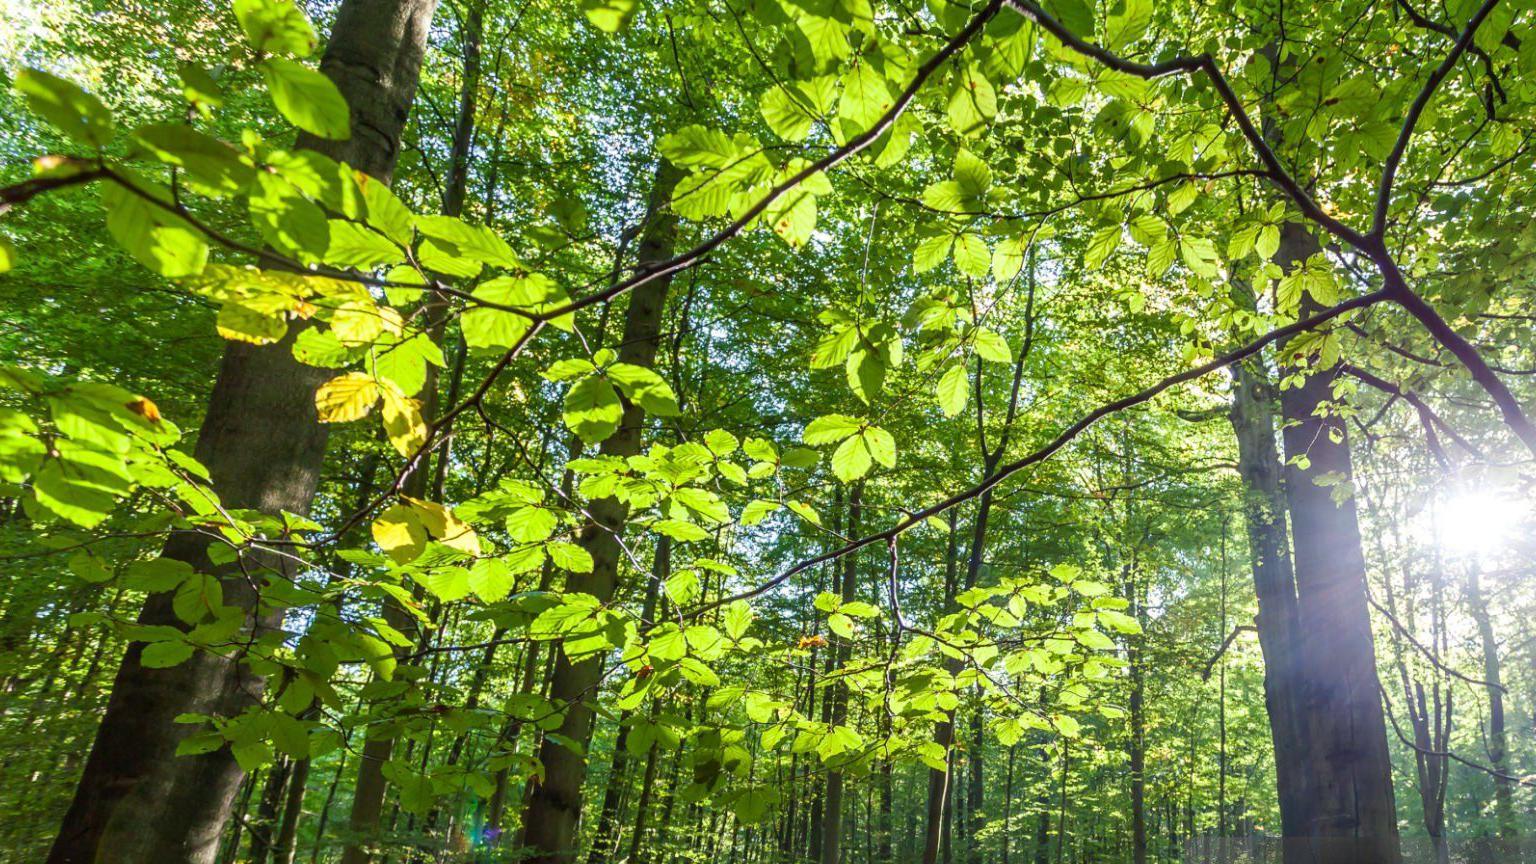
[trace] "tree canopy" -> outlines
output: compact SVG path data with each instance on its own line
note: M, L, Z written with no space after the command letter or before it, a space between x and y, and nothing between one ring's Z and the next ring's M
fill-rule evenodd
M678 862L1203 861L1273 853L1288 863L1446 861L1458 842L1507 856L1533 831L1536 695L1531 491L1536 367L1536 7L1510 0L1183 3L1146 0L246 0L14 3L0 27L0 465L0 732L0 861Z

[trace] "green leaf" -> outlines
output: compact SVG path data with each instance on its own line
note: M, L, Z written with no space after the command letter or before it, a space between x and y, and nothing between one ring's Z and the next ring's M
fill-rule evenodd
M709 539L710 533L703 528L691 522L679 519L662 519L650 525L653 530L679 542L696 542Z
M927 236L918 243L914 250L913 266L915 273L922 273L935 268L949 259L952 246L954 242L954 235L945 232Z
M569 298L552 279L538 272L492 279L478 286L472 294L475 300L528 311L534 313L548 310L566 302ZM511 348L532 326L528 318L515 312L483 306L472 306L460 317L467 344L473 347ZM569 331L573 323L570 316L561 316L550 323L553 327Z
M852 436L844 440L833 453L830 463L834 474L840 481L847 483L865 476L872 466L873 460L862 436Z
M861 601L851 601L840 605L838 611L845 615L861 618L873 618L879 616L879 609L872 604Z
M889 432L882 428L875 426L869 426L863 430L860 436L871 456L878 462L888 468L895 466L896 456L896 446L894 438Z
M937 386L937 396L942 412L948 417L953 417L963 411L968 401L969 389L969 381L964 364L956 363L949 368L941 378Z
M739 821L748 825L760 822L766 817L770 809L780 801L780 792L771 786L754 786L741 793L734 803L733 811Z
M588 20L596 27L605 32L614 33L627 26L633 18L638 9L638 0L582 0L581 7Z
M999 363L1011 363L1013 359L1011 348L1004 337L994 331L978 326L974 331L974 346L977 356L987 361Z
M680 412L676 397L670 385L651 369L631 364L614 363L605 370L607 377L632 401L638 404L648 413L664 417L677 416Z
M689 511L709 521L719 524L729 521L729 511L726 504L712 491L696 487L680 487L673 492L672 499L683 506Z
M714 429L705 433L704 442L711 452L718 457L726 456L736 451L739 445L737 437L724 429Z
M840 613L834 613L828 617L828 627L831 632L847 640L852 640L855 634L852 620L847 615Z
M1086 0L1048 0L1044 7L1073 34L1085 40L1092 40L1095 29L1095 20L1091 4Z
M812 604L814 608L820 611L830 613L836 611L842 603L842 598L839 593L831 591L820 591L814 599Z
M822 523L819 513L812 507L804 502L791 500L784 503L792 511L807 521L819 527Z
M182 94L187 100L204 109L222 107L224 98L223 92L211 75L203 68L192 63L184 63L179 67L178 74L183 86Z
M128 587L148 593L158 593L172 590L193 576L193 568L188 564L178 560L161 557L153 559L131 562L124 570L124 584Z
M590 553L584 548L572 543L556 541L548 544L547 549L551 560L558 568L575 573L591 573L595 564Z
M751 608L745 600L736 600L726 606L722 623L726 633L732 640L740 640L746 633L753 619L753 614Z
M249 193L248 204L251 220L267 242L284 252L306 261L318 260L325 256L330 242L330 228L323 210L280 177L267 172L256 172Z
M962 194L968 197L977 198L985 195L991 186L993 177L990 167L968 149L962 148L957 153L954 168L954 177Z
M680 167L698 167L718 169L728 168L740 158L740 151L736 143L725 133L698 125L689 125L662 137L658 143L659 150L668 161Z
M313 50L317 41L316 35L306 16L289 0L234 0L233 9L249 44L258 52L303 57L308 56Z
M828 444L840 441L858 432L863 427L863 420L836 414L816 418L805 428L801 439L807 444L815 446Z
M382 235L358 223L340 219L330 219L328 223L328 240L324 258L325 262L337 267L372 270L383 266L404 263L405 253L400 247Z
M149 124L136 129L133 135L141 149L162 162L184 168L189 179L220 193L238 192L251 182L256 173L252 167L242 162L233 148L184 124Z
M1137 41L1145 35L1150 24L1153 12L1153 0L1123 0L1121 12L1109 16L1106 25L1104 41L1109 49L1117 51Z
M971 64L956 74L948 100L947 113L951 128L965 137L980 134L997 114L996 91L983 73L979 65Z
M595 375L582 379L572 386L565 399L563 418L567 426L586 444L596 444L608 438L617 428L622 418L623 408L619 395L607 379Z
M444 602L454 602L470 595L472 588L468 570L462 567L447 566L412 571L412 578L437 600Z
M173 667L189 660L194 652L193 646L183 641L164 641L151 643L145 646L140 655L140 663L143 667L155 669Z
M115 128L111 115L100 101L73 83L36 69L29 69L19 71L14 80L13 87L25 100L29 108L67 136L80 143L97 148L104 147L111 142Z
M953 248L953 255L956 267L962 273L978 278L985 278L991 267L991 254L983 239L978 234L964 233L957 236Z
M1122 237L1122 227L1118 225L1112 225L1100 229L1091 236L1084 259L1087 267L1095 269L1101 266L1120 244Z
M759 101L760 112L772 131L781 138L794 142L803 141L809 134L813 126L814 115L797 100L797 96L784 86L773 86L763 94Z
M872 128L892 106L894 101L883 75L868 62L858 60L842 79L843 88L838 108L840 130L845 139L854 137Z
M489 265L509 269L521 268L522 264L507 242L486 226L467 223L455 217L440 215L428 215L416 217L416 227L425 236L439 243L447 253ZM538 274L528 274L532 278Z
M326 76L297 62L279 57L268 57L261 65L273 101L279 112L297 127L318 137L333 140L347 140L350 136L350 117L347 103L334 83Z
M120 245L151 271L167 278L179 278L200 274L206 266L209 248L201 234L173 212L147 199L151 198L169 204L171 195L164 188L124 173L124 181L133 185L135 192L116 181L102 184L102 202L107 211L107 228Z
M763 499L757 499L750 502L744 507L741 517L741 524L748 526L757 525L769 515L778 510L780 506L777 502Z
M469 568L468 581L469 587L475 596L487 603L498 603L509 594L514 584L514 577L509 567L498 558L483 558L478 560Z

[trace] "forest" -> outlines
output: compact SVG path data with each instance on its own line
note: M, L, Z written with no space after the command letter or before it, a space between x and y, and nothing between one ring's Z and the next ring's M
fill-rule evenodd
M1536 2L1495 0L0 0L0 863L13 864L1485 864L1536 859Z

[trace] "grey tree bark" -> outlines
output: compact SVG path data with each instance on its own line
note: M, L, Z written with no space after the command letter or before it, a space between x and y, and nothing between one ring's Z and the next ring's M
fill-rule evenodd
M577 829L582 807L581 789L586 770L585 759L554 740L546 737L539 750L546 777L532 791L524 816L525 844L533 850L528 860L534 864L554 864L576 860ZM628 516L628 506L611 497L593 501L588 508L593 521L583 529L579 542L594 559L592 573L570 575L566 589L589 594L606 603L617 590L621 550L618 535ZM551 677L550 698L567 707L558 734L585 746L591 739L593 712L587 701L601 676L601 659L593 658L574 663L560 651ZM654 366L670 277L658 277L630 294L623 336L618 351L618 361L648 368ZM671 258L678 231L677 217L666 208L681 172L664 160L657 167L638 255L640 266ZM639 453L644 414L638 405L627 404L619 428L600 445L601 455L625 457Z
M259 698L265 682L233 657L202 653L169 669L147 669L138 662L144 643L132 643L126 651L85 769L48 858L49 864L104 864L155 861L211 863L243 773L227 749L192 757L175 757L176 747L196 727L172 722L183 712L225 716L238 713ZM318 484L327 436L314 408L313 394L328 372L298 363L291 354L296 331L272 346L228 343L194 453L209 470L214 488L228 507L306 514ZM395 163L401 131L414 96L426 30L436 0L345 0L320 67L335 82L352 109L351 139L337 143L301 135L298 144L347 163L387 183ZM252 610L246 629L257 632L279 626L278 615L255 615L258 599L248 580L227 577L239 565L216 569L207 558L205 542L189 534L171 537L162 554L223 577L224 603ZM141 624L183 626L171 608L171 594L150 596L138 618ZM254 553L241 563L247 570L289 576L290 563Z

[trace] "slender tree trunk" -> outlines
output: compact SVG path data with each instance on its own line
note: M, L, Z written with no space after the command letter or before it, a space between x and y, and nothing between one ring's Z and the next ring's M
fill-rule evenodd
M822 829L821 864L839 864L842 851L843 824L844 772L838 768L828 767ZM845 685L838 684L830 688L824 699L829 708L828 721L831 726L843 725L847 717L847 690ZM842 570L840 591L843 602L847 603L856 599L856 556L849 554L836 563ZM863 487L862 481L851 489L848 507L847 536L858 536L860 528ZM851 645L839 636L829 653L829 671L836 671L846 664L850 655Z
M1495 773L1495 812L1500 839L1511 840L1517 836L1513 807L1513 785L1508 768L1508 747L1501 662L1496 638L1486 598L1481 588L1479 566L1474 560L1470 565L1466 583L1467 604L1478 630L1489 710L1486 746L1490 767Z
M940 858L943 841L946 805L950 795L950 771L929 769L926 812L926 826L922 864L936 864ZM955 510L949 511L949 528L945 567L945 589L944 607L947 612L953 607L956 590L958 555L958 541ZM935 741L948 755L953 746L953 721L950 715L936 724Z
M192 757L175 757L176 746L196 727L172 722L181 713L234 716L258 699L265 682L237 660L204 652L170 669L147 669L138 662L144 643L130 644L83 774L48 859L51 864L169 861L203 864L212 860L243 773L227 749ZM302 365L291 355L297 328L273 346L228 343L194 454L209 469L214 489L227 507L307 513L319 478L327 435L316 414L312 395L329 371ZM320 67L334 81L352 108L352 137L346 142L328 142L301 136L299 145L316 149L387 182L395 161L401 132L414 97L426 30L436 0L345 0ZM280 613L254 614L258 600L247 579L230 577L207 560L205 542L187 534L170 539L164 553L208 573L224 573L224 603L252 611L247 629L261 632L277 626ZM141 624L184 626L173 613L169 593L149 597L139 619ZM253 554L245 568L288 575L289 563Z
M1008 746L1003 800L1003 806L1001 848L1001 864L1010 864L1010 848L1012 821L1012 804L1014 784L1014 776L1016 756L1016 746Z
M983 825L984 779L984 739L983 708L981 700L977 697L970 721L968 763L969 780L966 799L967 847L969 864L983 864L985 859L982 853L980 835Z
M637 864L641 860L642 850L645 839L656 777L660 748L653 746L647 752L646 765L642 779L640 795L636 803L635 818L627 856L627 861Z
M626 784L628 760L628 722L634 713L630 711L622 711L619 718L619 727L599 817L588 859L588 864L603 864L611 858L618 841L614 834L621 798ZM670 577L671 539L662 535L658 540L653 563L653 571L646 585L641 617L648 624L655 621L660 586Z
M234 810L232 824L219 859L224 864L228 864L236 859L243 837L243 831L245 824L245 814L248 810L250 801L254 793L259 772L245 777L242 783L237 804Z
M258 806L256 819L253 828L249 864L265 864L272 848L278 821L278 810L282 803L292 765L291 761L281 758L269 771Z
M297 761L292 771L285 803L278 832L273 847L272 858L273 864L292 864L295 857L298 827L301 817L311 763L308 758Z
M539 751L546 778L533 789L524 819L526 845L532 848L531 863L546 864L574 861L582 805L581 789L585 774L585 759L552 738L546 738ZM592 573L570 575L567 590L590 594L605 603L611 599L617 589L620 551L618 536L628 516L628 507L614 498L593 500L588 509L594 521L584 528L579 541L594 560ZM601 658L590 658L575 664L561 651L551 678L550 698L566 708L559 734L585 747L591 738L593 712L587 701L601 676ZM630 295L626 323L618 360L649 369L654 363L670 277L661 277L637 288ZM668 209L668 201L681 172L665 161L658 164L638 257L641 266L670 258L677 235L677 219ZM638 405L627 405L619 428L600 446L602 455L626 457L640 452L643 413Z
M886 758L881 761L878 771L879 799L879 842L875 860L883 864L890 864L893 860L893 842L894 824L893 820L894 798L893 765L891 758ZM890 733L890 718L882 711L881 716L882 733L888 738Z
M1146 724L1144 707L1145 691L1145 676L1138 637L1131 636L1127 649L1130 682L1129 709L1130 732L1129 753L1132 817L1132 864L1147 864L1146 784L1145 780ZM1126 593L1130 602L1129 614L1141 621L1141 606L1134 565L1127 565Z

